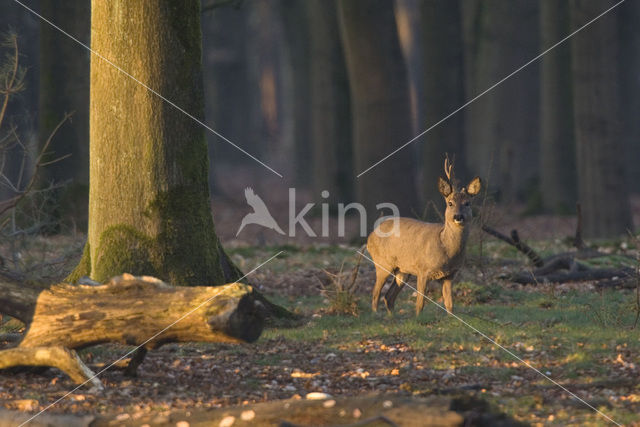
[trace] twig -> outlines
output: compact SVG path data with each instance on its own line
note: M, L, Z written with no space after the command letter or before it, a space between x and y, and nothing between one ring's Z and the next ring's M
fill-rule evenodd
M362 259L362 256L358 256L356 264L352 273L350 283L348 287L349 290L355 290L354 288L359 271L359 267Z
M576 230L574 240L574 246L580 251L585 250L585 244L582 237L582 213L581 206L580 202L576 202L576 213L577 217Z
M638 321L640 317L640 259L639 261L639 265L637 268L636 289L636 316L634 322L633 328L631 329L635 329L637 325Z
M36 159L34 170L26 186L19 194L8 200L2 202L2 206L0 206L0 215L16 207L22 199L30 193L37 180L38 172L43 166L51 164L53 161L44 162L42 160L54 136L60 128L73 114L65 113L64 117L56 126L50 134ZM55 160L58 161L64 159L65 155Z
M10 40L14 51L13 64L10 76L5 86L2 91L5 95L0 110L0 122L2 122L4 118L8 104L11 95L21 90L22 86L22 83L18 77L19 67L19 51L17 41L17 37L13 35Z

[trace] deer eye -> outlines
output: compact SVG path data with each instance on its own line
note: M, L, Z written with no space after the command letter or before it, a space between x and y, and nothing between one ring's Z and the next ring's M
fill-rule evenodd
M449 205L450 207L454 205L453 204L450 200L448 203L448 207Z

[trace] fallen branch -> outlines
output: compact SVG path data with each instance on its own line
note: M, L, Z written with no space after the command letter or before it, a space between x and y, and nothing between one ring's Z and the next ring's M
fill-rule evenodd
M634 270L629 268L615 269L596 269L591 268L584 270L580 270L561 272L546 272L543 274L536 270L529 272L523 272L512 275L510 278L514 282L522 284L536 284L541 282L562 283L580 281L599 280L621 278L628 278L633 276Z
M486 225L482 225L482 230L495 237L515 247L520 251L524 253L532 262L536 267L541 267L544 263L538 254L530 247L520 240L517 230L512 230L511 234L511 238Z
M96 389L102 389L103 387L100 381L86 365L82 361L74 350L70 350L61 346L46 346L42 347L19 347L4 350L0 352L0 369L3 369L16 366L41 366L54 367L67 374L75 383L80 384L88 380Z
M615 268L593 268L576 260L594 258L608 255L585 247L581 239L580 225L578 225L575 240L578 252L569 252L552 255L543 259L530 247L520 240L517 230L512 230L511 238L488 226L484 225L481 230L515 247L526 255L537 269L526 271L511 275L509 279L517 283L526 284L533 284L549 282L554 283L563 283L575 281L606 280L601 287L624 286L629 278L638 277L635 269L627 267Z

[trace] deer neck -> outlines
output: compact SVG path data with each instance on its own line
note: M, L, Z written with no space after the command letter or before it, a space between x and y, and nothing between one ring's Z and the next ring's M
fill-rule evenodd
M463 252L465 248L469 233L468 226L460 227L452 223L447 222L446 221L440 234L440 239L448 257L452 257Z

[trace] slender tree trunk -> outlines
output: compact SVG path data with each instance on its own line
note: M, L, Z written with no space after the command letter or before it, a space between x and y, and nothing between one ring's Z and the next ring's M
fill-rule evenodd
M247 41L246 32L247 7L236 8L227 5L204 12L202 16L205 105L205 115L211 127L256 156L258 152L258 142L249 138L247 122L251 106L248 79L247 61L245 60ZM218 165L223 163L235 165L254 161L215 134L206 131L210 159ZM209 183L214 193L220 193L222 189L217 186L225 184L215 182L214 169L209 169Z
M282 0L281 10L285 43L287 47L288 59L292 72L291 76L292 92L291 100L293 109L293 147L294 159L293 172L295 176L295 182L299 185L309 185L313 179L308 166L312 160L312 147L310 143L310 43L308 8L308 2L296 0Z
M540 174L541 193L544 210L562 213L574 212L576 197L575 144L573 117L570 44L564 43L542 58L541 69L541 95L540 115L541 119ZM541 33L542 49L546 49L570 33L568 3L554 0L541 0Z
M50 165L43 170L42 180L47 182L66 183L65 187L55 192L50 211L59 221L73 216L77 226L86 226L89 174L89 53L75 42L47 23L41 22L40 59L39 139L41 144L46 141L52 130L60 121L66 112L73 113L72 119L63 125L56 134L50 146L51 159L70 154L67 159ZM69 34L89 45L90 27L90 0L73 0L61 2L50 0L45 0L41 2L43 16L65 29Z
M202 128L191 119L95 55L91 60L90 140L91 144L89 223L88 239L82 260L69 279L87 275L98 281L123 273L152 275L172 283L207 285L221 284L225 281L220 261L219 247L210 210L207 149ZM163 1L151 3L115 0L110 2L94 1L92 5L92 47L157 92L200 119L204 116L201 64L200 1L192 0L178 3Z
M470 170L487 178L491 190L499 190L503 200L511 201L520 196L527 199L532 193L531 188L538 176L538 151L539 77L537 64L533 64L484 95L465 109L468 141L465 159ZM465 65L468 70L467 98L472 98L480 94L524 64L539 53L539 19L537 2L526 0L503 1L499 0L463 1L463 10L465 14L465 38L467 57Z
M423 50L425 113L423 128L428 128L445 117L464 103L464 78L461 9L459 0L427 0L420 2L423 33ZM465 128L464 114L457 114L427 133L423 142L423 177L425 198L440 204L441 197L437 188L438 176L442 175L444 154L447 153L459 160L456 164L456 174L465 180L464 156Z
M361 173L412 138L412 130L407 70L401 53L393 11L393 2L389 0L363 1L340 0L339 5L340 25L349 78L353 119L354 156L356 172ZM409 145L357 179L357 197L367 210L370 225L379 215L376 204L384 202L395 203L403 215L413 215L417 210L417 201L415 167L415 145Z
M310 38L311 120L311 145L313 149L313 181L314 193L317 195L326 190L330 193L328 200L333 203L350 201L353 194L352 183L355 178L352 160L351 129L351 117L349 95L349 85L343 51L340 39L336 4L335 0L310 0L308 4Z
M282 53L279 42L280 17L278 9L281 3L265 0L257 0L246 3L247 13L246 29L247 33L246 58L250 103L247 115L247 126L249 134L249 139L256 151L251 153L265 160L279 170L284 170L282 164L278 160L278 154L289 151L282 149L283 119L282 106L280 101L283 97L282 82L278 79L281 73Z
M618 9L619 23L620 57L624 58L619 68L620 74L620 91L622 138L629 151L626 157L626 163L629 179L629 191L640 194L640 145L640 95L640 47L640 32L637 27L640 22L640 1L626 1Z
M572 68L574 80L573 103L574 108L579 199L582 205L584 236L589 237L610 237L623 234L632 229L632 223L625 169L625 148L621 138L619 113L618 70L619 51L617 32L618 15L616 11L602 18L587 31L572 38ZM586 0L572 0L570 4L571 26L576 29L612 5L614 1Z

